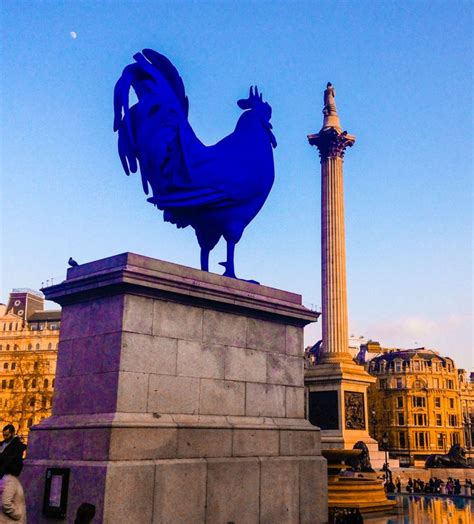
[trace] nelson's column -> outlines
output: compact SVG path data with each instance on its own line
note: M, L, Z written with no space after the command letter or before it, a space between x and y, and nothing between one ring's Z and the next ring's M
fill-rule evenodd
M316 365L311 367L306 373L305 381L308 394L308 411L310 421L321 428L323 448L351 448L357 441L362 440L368 444L371 454L372 462L379 462L376 442L368 435L367 394L367 387L376 380L353 361L348 349L348 326L343 182L343 162L346 149L355 143L355 137L342 130L336 108L334 87L329 82L324 93L323 125L319 133L307 136L310 144L318 147L321 161L321 255L322 277L322 341Z

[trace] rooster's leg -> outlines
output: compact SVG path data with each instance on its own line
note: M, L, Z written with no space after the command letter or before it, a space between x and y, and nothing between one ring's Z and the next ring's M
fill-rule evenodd
M227 261L223 263L220 263L220 265L223 265L226 269L223 275L229 277L233 278L237 278L235 274L234 265L234 254L236 242L231 241L227 241Z
M201 248L200 259L201 265L201 269L204 271L209 271L209 255L210 251L209 249Z

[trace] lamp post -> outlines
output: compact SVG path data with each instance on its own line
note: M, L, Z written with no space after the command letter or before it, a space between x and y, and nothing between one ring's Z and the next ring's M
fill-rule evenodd
M392 477L388 462L389 440L387 432L385 432L382 437L382 449L385 453L385 460L384 469L387 476L390 482L392 481Z
M377 411L373 410L371 412L371 417L370 421L373 427L373 436L374 440L377 440L376 427L376 423L377 421L376 416L376 412Z

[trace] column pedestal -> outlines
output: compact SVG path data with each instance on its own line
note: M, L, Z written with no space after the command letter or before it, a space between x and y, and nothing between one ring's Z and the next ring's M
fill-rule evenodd
M298 295L219 276L128 253L69 269L67 281L44 290L47 298L63 305L53 416L31 429L27 459L22 477L27 495L29 520L36 523L51 522L41 514L46 467L70 468L67 522L72 522L78 506L85 501L97 507L96 521L115 524L135 522L146 523L258 522L317 523L327 522L327 485L326 462L321 455L320 431L304 419L303 326L319 316L303 307Z

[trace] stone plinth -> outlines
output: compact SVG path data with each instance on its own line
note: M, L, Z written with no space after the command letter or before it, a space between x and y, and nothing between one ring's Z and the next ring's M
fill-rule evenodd
M219 276L133 254L127 253L70 269L66 281L44 290L47 298L63 305L53 416L31 429L24 479L31 522L49 522L40 516L46 467L66 467L71 469L67 522L71 522L79 503L88 502L97 505L97 522L116 523L326 522L327 518L327 486L326 463L321 454L320 431L304 419L303 326L317 319L317 314L304 308L298 295Z

